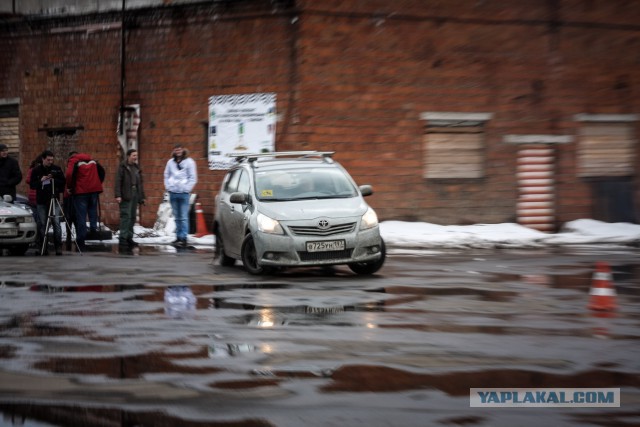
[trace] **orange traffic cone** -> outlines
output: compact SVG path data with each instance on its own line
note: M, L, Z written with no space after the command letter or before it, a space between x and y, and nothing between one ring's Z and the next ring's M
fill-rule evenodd
M596 265L596 271L593 276L592 280L592 284L590 292L590 300L588 308L592 310L607 311L612 311L617 308L616 299L616 292L614 287L612 284L612 277L610 268L608 264L604 262L598 262Z
M195 237L202 237L211 233L208 232L204 216L201 204L197 201L195 206L196 222L196 230Z

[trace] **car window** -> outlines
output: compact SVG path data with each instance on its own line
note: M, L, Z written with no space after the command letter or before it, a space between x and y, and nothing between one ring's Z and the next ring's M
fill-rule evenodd
M249 193L250 189L250 180L247 171L242 171L242 173L240 176L238 183L237 191L240 192L245 193Z
M239 180L242 169L237 169L231 172L230 171L230 176L225 187L224 191L228 193L231 193L237 191L238 185Z
M292 169L273 171L263 171L256 174L256 194L259 199L276 201L293 200L339 198L355 197L358 193L352 183L340 169L326 168L313 168L309 169Z

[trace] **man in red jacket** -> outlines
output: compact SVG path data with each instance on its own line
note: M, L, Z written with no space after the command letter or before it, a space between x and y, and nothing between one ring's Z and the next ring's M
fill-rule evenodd
M85 240L87 233L87 229L86 222L88 213L91 232L97 231L98 221L98 196L103 190L102 182L104 181L105 173L104 168L88 154L82 153L75 153L68 161L66 173L66 180L68 189L72 197L75 213L76 243L81 250L85 250Z

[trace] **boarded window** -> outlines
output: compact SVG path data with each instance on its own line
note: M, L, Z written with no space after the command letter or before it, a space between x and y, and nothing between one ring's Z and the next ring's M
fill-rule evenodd
M630 176L634 175L633 163L635 158L635 139L632 125L625 123L589 123L583 125L579 132L578 173L579 177L601 177Z
M9 153L13 156L17 157L17 156L20 151L19 128L18 106L16 105L0 105L0 143L7 145Z
M481 125L474 126L454 126L450 127L432 126L427 126L424 141L424 177L429 179L446 178L480 178L484 176L484 131Z

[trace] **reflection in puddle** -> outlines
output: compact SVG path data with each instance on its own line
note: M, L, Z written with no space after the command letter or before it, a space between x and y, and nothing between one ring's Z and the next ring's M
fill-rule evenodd
M566 375L551 373L516 369L490 370L471 372L454 372L436 375L411 372L384 366L363 366L354 365L341 367L333 372L331 377L334 382L320 388L326 392L383 392L400 391L427 388L435 388L442 391L451 396L468 396L470 388L570 388L593 387L640 387L640 377L635 373L631 373L602 370L595 370Z
M258 352L258 347L253 345L244 343L240 344L222 343L214 342L214 344L211 344L208 349L208 358L218 358L237 357L243 354Z
M345 327L364 326L351 322L345 322L334 316L349 312L359 312L382 311L382 307L372 310L367 303L361 306L339 306L321 307L299 306L261 308L261 307L243 305L242 309L252 311L252 313L234 318L230 319L230 323L252 326L267 329L285 325L296 326L317 326L321 325L337 327Z
M69 406L42 406L31 404L6 404L0 405L0 411L4 420L15 423L10 425L29 427L72 426L170 426L193 427L274 427L274 425L264 420L248 418L244 419L222 419L218 421L199 421L179 418L168 412L161 411L149 412L137 412L114 408L104 408Z
M3 288L7 287L16 288L21 288L25 287L30 286L33 284L31 283L15 281L1 281L0 284L0 289Z
M219 372L220 368L190 366L175 364L171 360L199 358L206 358L209 354L208 348L204 347L199 351L167 354L161 353L153 353L129 356L119 356L103 358L85 358L61 357L51 358L35 364L35 368L59 374L79 374L102 375L112 378L137 378L150 373L174 373L193 374L214 373Z
M542 286L557 289L570 289L584 291L588 291L592 284L593 276L595 272L595 266L577 272L560 272L557 274L525 274L521 275L513 274L492 274L493 282L501 283L514 282L521 282L528 285L537 286ZM634 265L618 265L612 267L612 282L620 294L627 295L640 296L640 289L637 285L640 281L640 266Z
M197 300L192 291L188 286L170 286L165 289L164 295L165 309L165 315L174 318L186 318L191 317L195 313Z
M37 322L38 314L25 313L11 317L6 323L0 325L0 331L3 335L7 334L13 337L19 336L24 337L42 337L65 336L84 336L85 334L78 329L47 324L42 324Z

